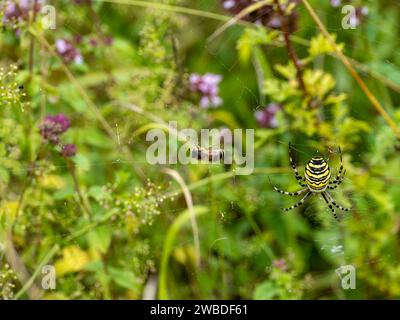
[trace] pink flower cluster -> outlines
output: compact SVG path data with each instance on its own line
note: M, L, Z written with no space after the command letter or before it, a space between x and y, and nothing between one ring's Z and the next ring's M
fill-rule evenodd
M63 114L58 114L54 116L46 116L41 124L39 128L43 139L53 144L58 144L60 140L60 135L67 131L70 126L70 120Z
M266 128L277 128L279 124L278 123L276 116L277 112L281 110L281 106L278 104L274 103L270 103L269 105L262 110L256 111L255 113L255 117L257 122L261 127Z
M273 265L275 268L280 269L280 270L286 272L284 271L288 271L289 268L287 263L285 259L283 258L279 259L273 261Z
M55 44L56 49L59 55L63 58L66 63L71 63L73 62L77 64L82 64L83 62L83 58L79 50L70 41L63 39L58 39Z
M61 148L60 152L61 156L66 157L71 157L75 156L76 152L76 145L72 144L64 144L60 143L60 136L67 131L70 127L70 120L63 114L61 113L54 116L46 116L42 122L39 127L42 138L46 141L54 145L59 145Z
M200 105L204 108L209 108L216 107L220 106L223 102L222 98L218 96L219 92L219 84L223 78L219 75L210 73L203 75L195 74L191 74L189 81L190 90L194 92L200 93L201 96L200 101Z
M75 144L66 144L62 146L60 154L64 157L68 158L76 155L76 149L77 149Z
M13 0L9 0L5 2L4 9L4 16L3 21L6 22L10 21L15 22L19 22L25 20L26 22L29 18L29 11L33 8L34 4L34 0L19 0L11 1ZM39 12L41 7L40 1L39 0L34 8L36 12Z
M354 28L360 25L367 17L369 13L369 9L368 6L355 6L355 9L354 14L351 15L350 18L349 22ZM344 0L331 0L330 2L332 7L339 7L345 4L345 3L350 4L352 3L352 0L342 1Z

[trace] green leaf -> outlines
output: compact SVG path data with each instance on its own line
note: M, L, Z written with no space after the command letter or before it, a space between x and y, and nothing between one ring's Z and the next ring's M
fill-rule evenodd
M229 112L222 110L218 110L220 111L215 111L213 112L213 116L215 119L220 121L227 125L228 127L233 128L239 128L240 126L237 122L233 115Z
M275 67L276 71L278 72L287 79L294 79L296 78L296 74L297 72L295 67L293 63L291 61L290 63L286 65L276 64Z
M370 65L371 70L378 73L397 84L400 85L400 69L392 64L382 61L373 61Z
M134 291L136 291L140 290L140 282L134 273L131 271L126 270L110 266L109 268L108 266L108 271L109 275L114 282L121 287L127 289Z
M254 47L257 45L265 45L271 43L277 36L277 31L269 31L263 27L258 27L256 28L249 28L245 30L240 38L237 43L237 48L239 52L239 58L242 63L247 63L249 60Z
M159 285L159 299L168 299L167 282L167 272L169 257L173 247L174 242L180 230L185 224L189 222L190 218L190 212L187 210L185 210L176 218L171 226L168 230L164 243L161 264L160 270ZM202 207L198 206L193 208L195 216L204 214L208 211L208 207Z
M111 231L108 226L100 226L95 229L87 234L87 239L89 244L91 248L98 251L104 255L107 251L111 242Z
M254 58L257 63L257 64L261 69L264 76L264 78L274 78L274 75L272 71L269 63L265 56L263 51L262 50L259 46L255 46L253 50Z
M0 167L0 181L4 182L5 185L8 184L10 177L9 173L8 173L7 169L3 168L5 167Z
M89 159L85 156L81 154L78 153L73 159L73 161L80 170L85 171L89 171L91 166L90 163Z
M82 128L79 133L79 137L81 140L89 145L100 148L107 148L109 145L109 139L104 136L98 129L94 128Z
M107 199L107 200L111 200L111 197L109 193L105 191L103 187L101 186L93 186L89 188L88 192L88 196L89 196L99 201Z
M274 283L270 281L265 281L256 287L255 289L253 298L256 300L268 300L273 298L277 293L277 289Z
M59 89L60 96L62 97L64 101L76 111L79 112L84 112L88 110L87 105L81 97L79 93L75 88L75 87L71 85L68 82L68 84L60 86Z
M65 188L58 191L53 194L54 199L56 200L60 200L68 198L75 194L75 191L72 185L67 185Z
M334 47L331 43L323 34L319 33L316 37L312 38L310 42L310 46L308 50L310 55L313 57L324 54L336 52ZM339 49L342 50L344 45L342 44L338 44ZM332 38L336 41L336 34L332 34Z

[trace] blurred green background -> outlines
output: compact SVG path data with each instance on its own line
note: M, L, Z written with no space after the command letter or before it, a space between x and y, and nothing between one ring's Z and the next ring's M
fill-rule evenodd
M40 11L33 13L32 4L25 10L22 1L10 1L1 10L3 31L0 35L1 68L0 75L0 256L0 299L139 299L146 298L195 299L396 299L400 297L399 186L400 164L398 139L394 131L372 105L299 0L293 7L281 2L287 13L283 18L275 11L256 11L214 37L214 33L237 13L226 1L201 0L111 1L48 1L56 10L56 30L46 29ZM395 1L310 1L308 1L373 94L397 126L400 120L399 4ZM235 165L150 165L146 160L146 132L169 121L177 121L179 130L186 128L255 129L255 171L249 176L235 176ZM288 142L293 145L295 159L302 176L304 166L311 157L321 155L327 157L334 177L339 169L339 146L342 151L346 176L343 183L331 193L337 202L352 208L350 212L337 211L342 221L337 223L321 196L313 196L297 209L284 214L281 209L297 202L301 197L290 197L274 192L267 177L282 190L300 190L289 163ZM221 81L211 86L223 103L216 107L201 105L201 97L210 93L193 86L193 73L202 76L209 73L221 76ZM54 120L45 117L61 113L70 120L70 127L60 136L61 144L55 145L44 138L43 126ZM283 36L282 18L295 26L290 32L290 42L296 52L306 90L301 89L298 76ZM344 290L336 269L350 264L356 269L356 289ZM43 286L42 265L55 266L57 288L46 290ZM343 29L341 7L347 4L355 7L354 29ZM62 152L65 144L75 144L77 154L67 157Z

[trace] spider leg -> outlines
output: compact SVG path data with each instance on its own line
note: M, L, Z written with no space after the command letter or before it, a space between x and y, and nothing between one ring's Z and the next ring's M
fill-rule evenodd
M333 180L329 182L328 189L333 190L335 189L343 182L346 171L347 170L344 170L342 175L340 177L339 175Z
M336 203L333 198L330 194L331 193L326 192L325 193L328 197L333 205L337 208L344 211L350 211L350 209L348 208L346 208L342 206L341 205Z
M287 192L279 189L273 185L269 177L268 178L271 185L274 189L276 191L282 194L291 196L295 196L299 195L308 190L308 188L300 190L296 192Z
M305 178L300 176L297 169L296 164L293 159L292 156L292 152L291 143L289 143L289 158L291 166L295 174L295 176L300 186L305 187L307 186L305 182Z
M282 208L282 210L286 212L291 210L297 207L298 207L303 204L308 197L312 194L312 192L308 192L299 202L292 206L288 208Z
M335 184L337 185L333 188L336 188L343 180L343 178L345 174L346 170L343 171L343 164L341 148L339 146L340 162L340 166L339 171L337 175L334 180L332 180L329 184L331 187L334 183ZM342 171L343 172L343 176L342 173Z
M343 173L342 175L340 171L337 176L336 176L334 180L330 181L329 185L330 184L335 184L339 183L339 184L343 181L346 171L345 169L343 172Z
M333 209L332 205L329 201L326 194L324 193L326 192L322 192L322 195L329 208L330 208L335 219L339 222L340 222L340 220L337 215L334 208Z

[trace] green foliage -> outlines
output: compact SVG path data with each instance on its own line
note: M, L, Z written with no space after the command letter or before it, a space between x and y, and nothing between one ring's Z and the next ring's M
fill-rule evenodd
M255 28L249 28L244 31L237 43L237 48L239 52L239 57L242 63L246 63L248 62L253 52L255 46L262 45L267 45L276 40L278 36L278 32L274 31L267 32L267 30L263 27L260 26Z
M320 33L305 11L292 5L286 10L299 12L298 29L290 38L299 61L293 61L280 30L243 22L229 28L211 42L207 38L230 16L215 6L216 1L144 1L146 7L94 1L92 7L67 1L57 1L57 30L45 30L40 20L33 21L30 31L26 22L6 27L0 38L1 61L0 78L0 299L33 298L18 267L10 262L10 240L32 279L32 286L41 289L41 265L45 262L56 267L57 285L56 290L39 290L43 299L139 299L153 287L157 287L156 298L205 299L344 299L398 299L400 295L399 241L400 145L394 133L375 110L338 59L330 42ZM167 121L177 121L178 129L189 128L255 128L255 170L251 176L236 176L232 165L167 165L179 173L187 185L193 202L200 243L201 266L196 265L196 250L187 198L164 171L165 165L150 165L146 160L146 132L153 128L166 128ZM334 39L343 53L357 60L352 62L373 93L396 123L400 124L400 62L398 54L399 38L397 24L400 7L383 1L369 3L371 15L355 30L341 30L341 13L324 2L310 1L320 15L325 15L328 30L335 30ZM344 182L332 194L337 202L352 208L349 213L340 214L344 221L337 223L321 197L315 195L301 207L285 215L280 210L301 199L276 194L268 182L268 175L279 188L295 191L299 187L291 170L287 148L289 141L294 147L294 156L301 175L305 164L312 156L321 155L327 157L334 177L337 172L341 147L346 175ZM189 80L192 73L222 75L219 95L225 101L219 109L201 108L197 95L190 90ZM39 129L45 116L63 113L71 120L71 128L62 135L62 144L76 144L77 154L69 159L60 155L61 146L45 142ZM67 63L55 50L56 39L69 39L83 55L83 64ZM346 263L355 266L357 273L357 290L343 290L335 270ZM275 126L261 125L254 116L270 104L279 104ZM104 44L101 38L112 34L113 45ZM170 4L169 10L157 10L159 3ZM210 8L219 15L209 15ZM73 40L81 35L81 42Z
M261 300L282 299L286 300L293 299L302 299L302 283L298 280L293 272L282 271L278 268L273 268L269 275L269 280L263 282L257 286L254 292L254 299Z

